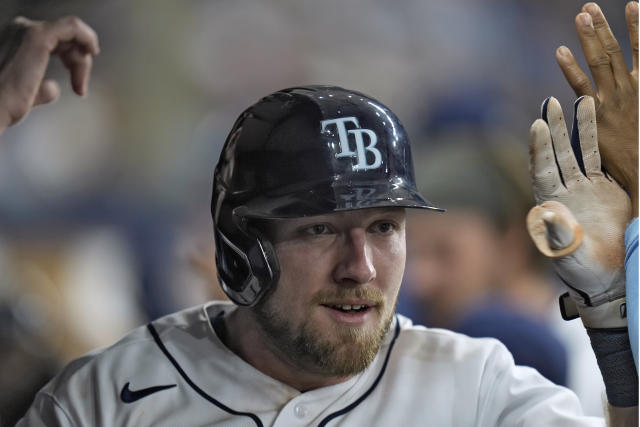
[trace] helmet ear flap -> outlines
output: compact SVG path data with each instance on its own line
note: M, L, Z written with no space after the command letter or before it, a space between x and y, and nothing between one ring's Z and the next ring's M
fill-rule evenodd
M249 306L255 305L266 292L275 285L279 277L279 264L275 250L271 242L255 229L241 227L232 220L234 230L230 233L225 234L217 225L214 230L216 244L216 262L220 283L227 296L238 305Z

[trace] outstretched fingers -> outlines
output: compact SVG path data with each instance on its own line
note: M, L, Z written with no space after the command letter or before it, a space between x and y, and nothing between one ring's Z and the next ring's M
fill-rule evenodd
M558 169L556 165L550 131L548 125L544 120L538 119L533 124L530 129L529 142L530 166L530 171L533 184L534 194L538 203L546 200L554 194L564 190Z
M619 44L612 32L606 19L601 9L596 3L591 2L583 5L583 11L587 13L592 17L593 29L600 44L593 43L592 47L597 50L592 54L597 58L603 58L605 54L609 58L611 72L614 79L613 84L618 87L625 88L629 86L629 71ZM589 28L584 28L585 33L591 32ZM596 83L599 87L601 83L597 81Z
M564 46L560 46L556 51L556 59L565 78L577 96L589 95L595 97L596 94L589 78L578 64L578 63L568 47Z
M567 188L584 177L581 172L573 150L561 106L556 98L551 97L547 103L546 116L546 120L549 126L558 166L564 183Z
M601 160L598 146L596 116L594 98L586 96L577 101L576 112L575 111L580 144L581 155L585 170L586 176L590 179L604 176L601 170Z
M592 16L586 12L578 14L575 21L578 34L585 56L599 94L612 92L615 88L615 81L612 69L611 59L603 46L596 32Z
M577 62L570 49L565 46L560 46L556 51L556 59L567 81L578 97L585 95L596 97L595 92L589 78L580 67Z

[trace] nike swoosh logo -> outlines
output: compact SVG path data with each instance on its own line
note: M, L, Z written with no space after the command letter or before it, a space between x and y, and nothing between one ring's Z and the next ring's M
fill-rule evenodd
M136 401L147 396L160 391L169 389L178 386L175 384L171 385L167 385L157 386L136 390L130 390L129 387L130 383L128 381L122 389L120 395L121 400L125 403L131 403Z

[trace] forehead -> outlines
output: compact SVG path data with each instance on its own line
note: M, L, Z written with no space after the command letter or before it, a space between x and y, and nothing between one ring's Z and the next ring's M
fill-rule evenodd
M397 221L403 221L406 217L405 209L400 207L383 207L381 208L371 208L331 213L323 215L286 219L279 219L270 221L270 228L276 232L299 227L307 224L326 223L349 226L363 226L372 221L387 219Z

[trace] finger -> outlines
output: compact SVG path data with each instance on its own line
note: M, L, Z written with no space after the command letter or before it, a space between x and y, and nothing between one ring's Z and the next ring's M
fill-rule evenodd
M575 116L577 123L577 129L579 136L579 145L581 150L581 154L585 175L590 179L604 176L601 169L601 160L598 146L596 117L595 104L592 97L584 97L576 101L575 112Z
M18 17L11 22L1 28L0 29L0 40L4 41L0 45L0 72L10 63L24 39L24 35L28 24L25 22L26 18Z
M542 204L543 205L533 207L529 212L526 219L527 229L534 243L540 252L546 256L555 258L562 257L572 254L581 245L584 232L569 209L561 203L553 201L549 201Z
M545 225L546 231L545 235L550 248L555 251L564 249L570 246L575 241L575 236L573 231L557 214L552 211L544 211L541 218Z
M92 57L89 53L84 53L75 45L70 45L68 49L60 53L60 57L66 68L70 70L72 88L78 95L82 96L86 95L92 66Z
M570 144L577 162L580 170L582 174L586 176L586 173L584 167L582 149L581 150L577 111L578 106L585 97L579 97L574 103L573 120L570 139ZM578 182L580 179L578 177Z
M532 125L530 131L529 143L530 165L530 171L532 179L534 195L539 203L548 199L557 192L565 190L555 161L550 132L547 123L538 118Z
M40 89L49 60L50 53L59 47L65 45L64 40L68 40L67 45L76 43L76 38L80 41L77 45L79 49L89 52L98 52L98 48L95 33L77 18L65 18L54 22L44 23L23 18L18 18L13 21L16 25L22 25L25 30L23 39L16 53L3 73L11 78L10 85L22 94L28 101L28 108L31 107ZM80 80L88 81L88 77L83 76L83 68L91 68L80 66L77 73L81 76Z
M601 9L596 3L591 2L584 5L583 10L591 16L594 30L601 45L606 53L609 57L613 74L615 81L614 83L621 87L625 87L629 86L629 71L619 44L612 32L606 19Z
M20 38L18 47L16 51L2 71L3 79L16 90L25 98L34 99L35 96L42 82L49 60L49 54L43 46L43 39L41 29L35 23L24 18L18 18L13 21L19 25L24 25L23 30L23 34Z
M583 72L569 49L565 46L560 46L556 51L556 59L565 77L577 96L589 95L590 96L595 97L595 93L588 76Z
M51 79L47 79L42 82L34 101L34 106L43 104L47 104L53 102L59 98L60 94L60 88L57 82Z
M66 42L73 42L79 45L84 51L93 55L99 54L99 46L97 34L85 23L80 19L74 16L70 16L51 22L44 22L44 30L47 34L52 44L49 51L52 52L57 48L59 44Z
M546 119L550 130L553 148L562 179L567 188L585 176L580 172L570 141L562 109L556 98L552 97L548 101Z
M625 11L626 22L629 34L632 51L632 62L633 68L632 72L637 76L638 70L638 2L634 1L630 1L626 6Z
M615 89L615 82L612 70L609 56L606 52L599 39L594 28L592 18L589 13L584 12L577 15L576 20L576 26L583 50L592 75L600 96L610 93Z

